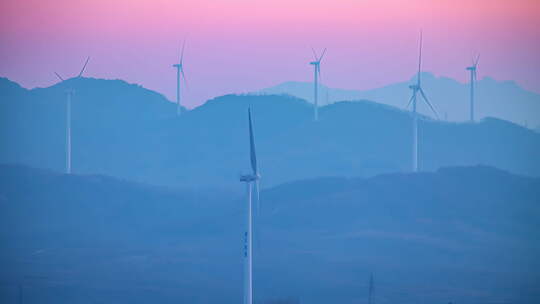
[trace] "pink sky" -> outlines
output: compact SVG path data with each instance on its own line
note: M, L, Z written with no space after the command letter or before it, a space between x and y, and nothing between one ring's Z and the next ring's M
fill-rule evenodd
M323 82L332 87L355 89L367 89L409 79L415 72L418 32L422 28L424 32L424 70L465 82L467 75L463 67L468 65L473 54L480 52L479 77L490 76L499 80L514 80L528 90L540 92L540 0L337 0L329 1L311 0L198 0L182 1L160 0L48 0L2 0L0 6L0 76L7 77L28 88L48 86L56 82L53 70L67 77L77 73L86 56L92 56L85 76L101 78L122 79L161 92L173 101L175 92L175 72L171 65L177 61L180 42L186 36L185 71L190 86L183 97L190 108L212 97L228 93L252 91L287 81L311 81L312 71L308 63L312 58L310 47L329 48L321 66Z

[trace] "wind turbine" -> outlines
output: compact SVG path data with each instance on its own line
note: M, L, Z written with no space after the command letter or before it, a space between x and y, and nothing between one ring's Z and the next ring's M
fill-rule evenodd
M72 98L75 92L72 88L68 88L65 92L67 97L66 104L66 174L71 174L71 156L72 152L71 145L71 104ZM87 58L80 72L75 78L81 78L84 71L89 61L90 57ZM59 78L62 83L65 80L56 72L53 73Z
M259 200L259 182L260 176L258 172L253 130L251 112L250 108L248 108L249 135L250 149L250 158L252 173L240 176L240 181L246 183L247 191L247 229L244 235L244 304L253 304L253 270L252 266L253 258L252 259L253 248L252 243L253 239L252 235L253 229L253 206L252 202L253 192L253 188L255 188L256 195L256 199Z
M183 78L186 85L187 87L187 81L184 73L183 66L183 60L185 44L185 40L184 40L181 51L180 58L178 63L173 65L174 69L175 67L177 71L177 88L176 92L177 110L178 117L181 113L181 106L180 101L181 97L180 92L180 85L181 79L180 81L181 76Z
M472 62L472 66L466 67L466 71L470 71L470 121L474 123L474 95L475 83L477 79L477 67L480 56L478 55Z
M309 64L314 66L314 120L317 121L318 119L318 83L320 75L320 64L322 59L325 54L326 50L326 47L323 51L320 57L317 54L313 48L312 49L313 54L315 60L309 63Z
M412 91L412 95L408 103L407 108L412 104L413 128L413 156L412 167L414 172L418 171L418 121L417 108L418 92L424 101L430 108L438 119L438 115L436 111L426 96L426 95L421 86L421 71L422 49L422 32L420 32L419 54L418 69L417 80L416 84L410 85L409 87Z

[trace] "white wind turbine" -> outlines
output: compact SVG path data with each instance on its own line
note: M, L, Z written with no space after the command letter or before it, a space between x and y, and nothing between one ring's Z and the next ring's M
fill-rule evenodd
M470 121L474 123L474 91L476 83L477 77L477 67L480 56L478 55L472 62L472 66L467 67L466 70L471 72L470 73Z
M75 91L71 88L69 88L65 91L67 96L66 105L66 173L71 175L71 149L71 108L71 102ZM90 58L88 56L80 72L75 78L81 78ZM56 72L53 73L59 78L62 83L65 80Z
M174 69L175 67L177 71L177 88L176 92L177 110L178 117L181 113L181 102L180 104L181 94L180 89L181 77L183 78L186 85L187 87L187 81L184 73L183 66L183 60L185 44L185 40L184 40L181 51L180 58L178 63L173 65Z
M412 167L414 172L418 171L418 123L417 106L418 92L424 101L430 108L438 119L438 115L436 111L432 105L427 98L421 86L421 71L422 49L422 31L420 34L419 53L418 70L417 79L417 83L409 86L412 91L412 95L408 103L407 108L412 104L413 131L413 154Z
M312 49L313 54L315 60L309 63L309 64L314 66L314 120L317 121L318 119L318 87L319 87L318 83L320 75L320 64L322 59L325 54L326 50L326 47L323 51L320 57L317 54L313 48Z
M244 304L253 304L253 269L252 265L253 259L252 257L253 249L252 243L253 239L252 235L253 231L253 206L252 202L253 192L253 188L255 188L257 202L259 199L259 182L260 176L258 172L253 130L251 112L250 108L248 108L249 137L250 145L250 158L252 173L240 176L240 181L246 183L247 189L247 229L244 235Z

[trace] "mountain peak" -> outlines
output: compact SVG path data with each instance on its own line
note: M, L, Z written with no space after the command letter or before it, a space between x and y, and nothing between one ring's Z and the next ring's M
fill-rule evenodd
M21 86L17 83L5 77L0 77L0 92L5 92L11 90L27 90Z

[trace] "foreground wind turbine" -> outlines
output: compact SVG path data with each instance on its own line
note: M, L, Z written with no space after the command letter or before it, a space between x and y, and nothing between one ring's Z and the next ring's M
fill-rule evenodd
M408 103L407 108L412 104L413 128L413 155L412 168L415 173L418 169L418 125L417 106L418 92L424 101L430 108L438 119L438 115L434 108L427 98L421 86L421 70L422 48L422 31L420 34L419 53L418 70L417 79L417 83L409 86L412 91L412 95Z
M479 59L479 54L474 60L473 58L472 66L467 67L466 70L471 72L470 73L470 121L474 123L474 95L475 83L477 79L477 67Z
M184 73L183 66L183 60L185 44L185 39L182 45L182 47L179 62L179 63L173 65L173 67L177 69L177 88L176 92L177 110L177 115L181 115L181 106L180 101L181 97L180 92L180 85L181 81L180 78L182 77L187 86L187 81Z
M257 201L259 197L259 183L260 176L258 172L252 122L251 111L248 107L249 136L250 146L250 158L252 173L247 175L242 175L239 180L246 183L247 189L247 229L244 235L244 260L245 258L244 267L244 304L253 304L253 271L252 264L253 260L252 255L253 252L252 247L253 217L253 206L252 202L253 192L253 186L255 189Z
M314 66L314 120L317 121L318 119L318 83L320 75L320 64L322 59L325 54L326 50L326 47L323 51L320 57L317 54L313 48L312 49L314 57L315 60L309 63L309 64Z
M67 96L66 107L66 173L71 175L71 102L75 91L71 88L69 88L65 91ZM81 78L90 58L88 56L80 72L75 78ZM65 80L56 72L53 73L59 78L62 83Z

